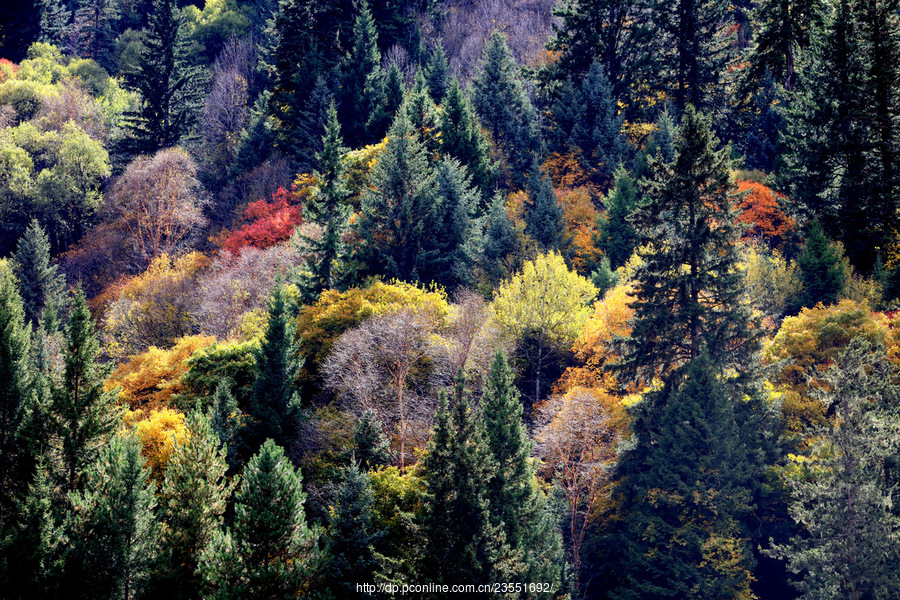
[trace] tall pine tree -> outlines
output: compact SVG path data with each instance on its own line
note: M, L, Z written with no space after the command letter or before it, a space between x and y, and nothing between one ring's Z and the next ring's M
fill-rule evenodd
M470 170L474 182L485 196L492 193L496 180L496 166L490 159L490 145L483 132L470 100L454 77L450 82L441 106L440 119L440 137L442 153L458 160Z
M63 276L57 273L58 266L50 264L50 240L37 220L32 220L20 241L14 255L14 271L19 280L26 320L36 327L44 310L55 313L61 309L64 300L65 280Z

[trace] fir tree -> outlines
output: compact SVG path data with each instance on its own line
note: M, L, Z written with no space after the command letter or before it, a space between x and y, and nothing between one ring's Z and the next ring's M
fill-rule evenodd
M496 465L488 447L483 426L470 409L467 398L461 393L450 408L446 394L442 392L428 451L421 464L426 478L422 530L427 543L422 559L422 573L429 581L440 584L463 580L479 585L501 580L501 562L508 553L502 528L492 524L489 500L489 484ZM491 595L486 593L476 597L487 598Z
M544 495L537 487L534 464L531 458L531 443L522 420L522 404L513 381L513 375L502 353L498 352L491 367L481 409L485 425L487 445L497 467L489 486L489 503L493 523L504 531L506 542L512 554L518 556L524 567L523 580L549 583L548 597L555 593L560 585L564 561L562 541Z
M485 196L492 193L496 179L496 167L490 160L490 145L483 133L471 102L459 85L457 80L452 78L443 100L440 116L441 152L460 161L464 165L468 167L473 177L473 181Z
M344 127L344 135L352 148L372 141L366 126L383 95L384 75L380 67L381 57L377 44L378 34L368 3L364 0L359 4L358 13L353 28L352 46L344 62L342 78L341 101L341 111Z
M130 154L152 154L161 149L177 145L191 133L202 105L202 92L203 74L188 63L188 42L183 24L184 20L175 0L155 0L141 51L135 69L125 74L125 82L128 88L140 94L140 103L136 111L126 111L124 123L129 135L123 142L123 149Z
M373 138L378 139L383 138L392 123L406 96L407 89L403 74L395 62L391 62L384 77L383 92L369 119L367 128Z
M75 492L72 498L76 518L75 541L79 565L80 597L120 598L126 600L142 596L155 554L157 526L153 510L156 505L155 486L150 480L139 442L133 437L115 436L102 451L97 461L87 473L84 492Z
M153 590L157 597L190 599L199 597L202 583L198 571L201 554L208 546L221 525L223 514L234 484L226 479L226 451L206 418L198 413L190 413L186 422L188 436L184 443L177 444L166 466L165 476L159 495L161 529L160 542L161 553L154 574Z
M508 181L514 186L521 187L523 183L523 175L528 171L539 142L535 128L536 118L535 112L518 75L518 68L507 46L506 37L501 33L494 31L485 46L479 70L473 82L473 104L482 123L489 131L493 141L507 161L505 170Z
M735 220L728 149L717 150L718 141L711 131L709 119L688 106L675 138L675 159L666 165L650 157L651 178L645 182L643 203L638 206L633 216L640 256L644 262L635 275L637 290L633 305L635 312L631 339L627 341L622 367L631 376L637 375L649 382L653 376L662 376L706 352L714 364L744 368L759 345L749 328L750 316L741 302L743 276L738 268L736 243L739 233Z
M369 174L369 185L362 194L362 213L357 223L357 229L363 240L360 256L368 272L406 281L420 280L419 272L423 270L422 257L423 250L427 250L432 241L427 235L429 226L434 223L438 200L438 191L434 172L430 165L424 148L405 111L401 110L391 128L384 153Z
M69 31L72 13L68 8L68 4L62 0L40 0L37 4L40 14L40 36L39 41L61 46Z
M33 374L30 358L30 337L22 301L16 288L15 279L7 262L0 260L0 529L7 531L12 525L15 513L15 500L26 491L30 474L25 469L25 451L17 435L21 426L26 408L30 404L33 391Z
M60 381L52 383L52 398L49 409L51 425L59 447L62 471L60 475L63 490L72 492L82 488L83 473L88 466L94 463L101 447L119 424L120 409L117 404L117 392L105 390L104 383L109 369L98 361L100 350L99 343L83 292L79 289L75 296L66 333L66 344L63 350L64 372Z
M114 71L114 54L116 38L116 32L113 26L119 17L119 13L116 0L78 0L77 7L74 13L74 25L78 33L79 41L79 53L82 57L94 59L101 66L108 71Z
M442 102L450 83L449 64L441 41L438 41L431 53L424 74L432 100L438 105Z
M789 91L793 89L797 83L796 72L799 61L797 56L810 46L813 31L822 25L825 7L822 0L764 0L758 4L755 16L759 28L754 37L755 45L750 55L749 64L746 74L748 84L762 82L766 76L773 76Z
M529 178L529 202L526 207L525 218L525 233L533 238L542 250L554 250L564 247L566 240L565 224L563 218L563 212L560 206L548 176L535 166Z
M57 265L50 265L50 240L36 219L32 221L21 239L13 256L14 263L13 268L19 282L27 322L37 326L45 307L48 311L56 312L62 308L65 289L65 281L63 276L57 273Z
M859 338L852 342L828 373L828 391L822 401L835 408L836 420L823 428L812 467L796 466L803 471L803 477L792 477L787 480L792 495L791 516L802 530L786 544L772 548L770 555L787 560L790 572L802 574L802 580L796 583L802 599L891 598L900 593L897 566L900 557L894 540L900 531L900 519L892 508L896 498L896 481L890 469L900 448L900 432L894 408L900 394L896 385L896 369L890 364L883 350Z
M403 107L413 127L417 131L429 154L434 155L438 154L440 142L438 138L438 121L437 108L432 100L424 77L420 70L416 75L412 88L404 100Z
M513 269L506 268L506 259L518 249L518 242L512 221L506 208L504 197L501 192L497 192L493 197L488 209L485 219L482 268L486 271L492 284L497 285L503 279L508 276Z
M630 221L630 216L637 207L640 196L640 191L637 184L625 168L621 165L615 173L614 187L606 201L607 211L606 215L598 217L599 240L598 244L613 269L623 266L631 256L635 249L637 237L636 233Z
M223 380L216 386L212 401L207 412L207 416L212 430L218 437L222 448L226 453L226 460L231 471L236 471L240 463L237 446L241 428L245 426L243 415L240 410L237 401L230 391L230 386L228 380Z
M302 489L301 476L284 454L283 449L268 439L245 467L240 488L235 497L235 513L233 529L229 533L217 535L213 546L205 553L201 570L216 599L267 598L294 598L320 559L316 545L320 534L306 524L303 506L306 496Z
M357 592L356 582L373 582L378 568L374 547L379 535L374 529L372 514L374 498L370 488L368 475L360 470L356 463L352 463L347 470L343 483L338 493L327 536L327 548L330 555L330 563L328 569L328 580L331 588L339 596L358 596L371 599L374 595Z
M602 256L598 266L591 274L591 283L598 289L598 298L603 298L606 292L616 286L619 281L619 276L612 268L608 257Z
M248 410L252 423L248 428L249 444L253 447L269 437L286 444L290 441L294 433L299 405L299 397L294 388L294 379L300 366L297 362L294 335L295 326L290 301L284 288L278 287L269 302L267 329L256 355L256 377Z
M341 278L341 260L344 255L344 250L341 238L348 219L347 210L343 203L348 194L344 180L344 168L343 156L345 152L340 133L340 128L334 103L329 106L325 135L323 139L323 149L317 156L318 163L317 178L320 183L317 192L304 207L306 220L321 226L323 230L320 238L316 239L307 238L303 240L311 247L312 255L307 261L308 279L303 282L304 291L313 297L323 290L337 288Z
M374 410L368 409L363 412L354 428L353 435L353 449L351 455L351 462L358 464L359 468L366 471L390 464L393 458L390 448L390 443L384 431L382 423Z
M472 270L480 252L480 231L474 216L476 208L480 203L479 193L471 187L471 178L464 168L453 158L445 158L436 167L438 194L438 202L429 247L421 257L422 269L419 275L422 281L432 281L451 290L473 283Z
M812 225L806 239L804 249L797 261L803 286L803 291L798 301L799 307L812 307L819 303L827 305L836 303L840 294L846 283L847 266L843 260L837 247L828 240L820 224L816 221Z

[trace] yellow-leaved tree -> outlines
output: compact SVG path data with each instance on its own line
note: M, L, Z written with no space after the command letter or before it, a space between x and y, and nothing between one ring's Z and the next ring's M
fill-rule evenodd
M590 303L597 297L598 290L591 282L568 268L560 254L553 252L538 255L534 261L526 261L521 272L496 290L492 306L497 323L515 337L524 361L530 367L533 384L532 403L540 402L542 373L547 362L555 353L569 349L591 314Z

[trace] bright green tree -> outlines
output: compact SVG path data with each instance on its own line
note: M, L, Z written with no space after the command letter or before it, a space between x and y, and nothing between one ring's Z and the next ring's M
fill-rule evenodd
M161 552L154 572L153 591L158 597L177 598L199 598L202 582L198 569L201 555L208 547L221 525L227 502L235 483L226 478L226 450L213 430L208 419L195 412L188 415L186 422L188 434L186 441L176 444L166 467L165 477L159 493L160 544Z
M828 240L821 225L816 220L812 225L806 238L803 251L797 260L801 280L803 284L803 290L797 301L798 307L812 307L819 303L827 305L836 303L840 294L846 283L848 267L837 246Z
M157 527L154 511L156 505L155 486L149 477L139 442L134 437L114 436L101 452L96 463L88 469L84 491L73 494L72 499L75 514L74 541L77 556L80 590L71 590L78 597L93 598L98 597L128 600L143 596L157 547Z
M283 449L268 439L245 467L240 488L236 495L234 524L229 532L217 534L212 546L204 555L201 571L212 593L208 597L219 599L268 598L295 598L321 558L317 545L320 532L307 526L303 505L306 496L302 489L301 476L284 454Z

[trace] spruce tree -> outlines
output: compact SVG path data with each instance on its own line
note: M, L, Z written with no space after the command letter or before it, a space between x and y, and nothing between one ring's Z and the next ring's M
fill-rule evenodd
M18 435L27 407L31 402L34 376L30 359L30 337L22 301L17 290L14 276L6 261L0 261L0 529L8 531L12 526L16 511L15 502L26 491L30 476L26 468L26 453Z
M344 134L350 146L354 147L372 142L374 138L370 136L367 127L369 120L382 98L384 91L383 73L380 66L381 56L377 43L378 33L368 3L364 0L358 4L358 13L353 28L352 45L343 66L341 95L341 111L344 127Z
M490 132L492 140L504 157L506 178L512 186L521 188L534 156L538 150L539 142L535 126L536 120L535 111L526 93L518 72L518 68L508 48L505 36L495 30L486 43L477 75L473 82L473 105L482 123Z
M538 244L541 249L546 251L559 249L565 246L567 241L562 209L559 204L548 176L534 165L529 180L529 202L526 206L525 219L525 233L533 238Z
M218 437L220 442L220 447L226 451L226 461L231 471L236 471L240 463L237 445L241 428L245 426L244 419L236 400L230 391L229 381L224 379L216 386L212 401L207 412L207 416L212 430Z
M367 128L373 138L378 139L383 138L396 116L406 96L407 88L402 71L395 62L391 62L384 77L383 92L368 121Z
M419 273L427 266L422 263L422 250L427 250L432 242L426 234L433 223L438 205L438 191L434 172L429 163L426 151L404 110L400 110L390 131L384 153L369 174L369 185L362 194L362 210L356 229L363 241L359 250L359 257L367 272L407 281L420 281Z
M754 47L750 55L745 86L758 85L768 76L772 76L790 92L797 84L796 70L800 63L798 53L804 52L810 45L813 31L822 25L825 6L822 0L764 0L757 5L755 17L758 27L754 37Z
M155 486L149 477L139 442L133 437L115 436L102 451L97 462L88 470L84 491L73 494L72 500L76 517L74 533L80 586L80 591L70 590L78 597L94 598L98 597L128 600L143 596L156 551L157 541L157 526L153 510L156 505Z
M482 256L482 268L487 274L491 284L495 286L499 284L501 280L509 276L512 269L506 267L506 259L516 251L519 245L514 226L507 210L504 195L498 191L493 197L489 205L485 219Z
M819 303L827 305L836 303L841 292L846 284L847 266L843 260L836 245L828 240L819 222L815 221L810 228L803 250L797 261L803 286L803 290L798 301L797 308L806 307L812 307Z
M36 3L40 14L40 36L39 41L61 46L63 41L70 29L70 22L72 17L72 13L68 8L68 3L61 0L40 0Z
M368 409L363 412L354 428L353 435L353 448L350 455L351 461L365 471L373 469L390 464L393 458L390 448L390 443L384 431L382 423L374 410Z
M631 338L625 342L625 353L621 367L631 376L638 376L649 382L654 376L663 376L706 351L714 364L743 369L758 347L757 338L749 332L750 315L742 303L742 276L736 244L739 234L735 220L733 186L730 180L730 160L725 149L717 149L718 141L710 129L710 119L688 106L675 137L673 161L666 164L649 157L651 175L644 185L644 200L632 214L642 263L635 276L636 298L632 305L635 311Z
M284 454L283 449L268 439L245 467L240 488L235 497L234 525L230 532L217 535L213 545L205 554L201 570L206 581L213 591L210 597L218 599L267 598L290 598L296 596L320 559L317 547L319 532L307 526L303 506L306 495L303 491L301 476Z
M436 155L440 149L440 141L438 137L438 119L437 108L431 97L423 74L420 70L416 75L412 88L404 99L403 108L413 127L417 131L427 150L430 155Z
M497 175L496 168L490 157L490 145L483 133L471 102L454 77L450 82L441 106L440 118L441 152L458 160L469 169L473 177L473 181L479 188L485 197L493 193Z
M32 220L19 242L13 257L13 268L19 282L27 322L36 327L45 308L49 311L55 312L61 309L64 300L65 280L63 276L57 273L58 266L50 264L50 240L37 220Z
M321 226L323 230L320 238L316 239L307 238L303 240L311 247L311 255L306 264L308 274L303 286L306 293L313 297L323 290L337 288L341 280L341 260L345 253L342 240L342 235L346 227L348 218L347 209L343 203L348 194L344 179L344 164L343 157L345 150L335 107L333 103L328 108L326 127L322 150L317 156L318 163L317 178L320 182L316 193L304 207L306 220Z
M184 20L176 0L155 0L139 57L135 69L125 74L125 86L141 95L137 110L125 112L124 124L129 136L123 140L123 149L130 154L152 154L161 149L177 145L191 133L202 105L203 74L188 63L188 42L184 26Z
M549 583L548 598L556 593L561 583L564 560L561 537L557 529L546 498L537 486L534 461L531 457L531 443L522 420L523 407L508 364L502 352L498 352L491 367L481 408L486 434L488 448L496 463L496 469L490 483L488 497L493 524L501 528L511 552L523 563L523 580Z
M82 488L84 470L95 461L100 449L119 424L120 409L115 391L107 391L103 385L110 369L99 362L100 347L83 291L78 290L75 296L66 333L66 344L63 350L64 372L60 381L52 383L52 398L49 409L51 425L61 458L61 470L59 474L63 490L73 492Z
M294 380L300 366L297 361L294 337L295 325L290 301L284 288L278 287L269 301L267 328L256 355L256 378L254 382L248 412L251 422L247 429L249 437L248 443L252 449L269 438L285 444L290 442L294 433L299 406L299 398L294 387Z
M599 232L598 246L602 249L604 255L609 261L610 267L614 269L624 265L635 250L637 235L630 221L630 216L637 206L640 196L640 191L637 184L623 165L615 173L614 187L606 201L607 211L606 215L598 217L597 221Z
M427 453L421 463L426 478L422 529L427 546L423 554L421 572L431 582L441 584L462 580L478 585L500 580L500 563L508 553L502 529L492 524L489 500L489 485L496 464L488 448L483 424L470 409L467 397L459 393L451 408L446 394L442 392ZM472 597L489 598L490 593Z
M117 0L78 0L77 7L74 12L74 26L78 33L79 43L79 55L85 58L91 58L108 71L115 71L114 53L117 34L114 26L119 17L118 4Z
M186 419L187 439L176 445L166 467L165 476L159 493L160 543L161 552L153 576L153 592L158 597L191 599L199 597L202 583L198 570L200 558L221 526L223 514L234 484L226 479L226 450L211 427L209 420L199 413L190 413Z
M356 463L352 463L348 468L342 485L337 495L335 506L330 521L327 538L327 549L330 559L327 578L330 587L336 595L346 597L355 596L371 599L375 595L357 592L356 583L372 583L379 565L375 555L374 544L379 536L372 521L372 514L374 499L370 486L368 475L359 468Z
M450 83L449 64L441 41L439 40L431 52L424 74L432 100L438 105L442 102Z

